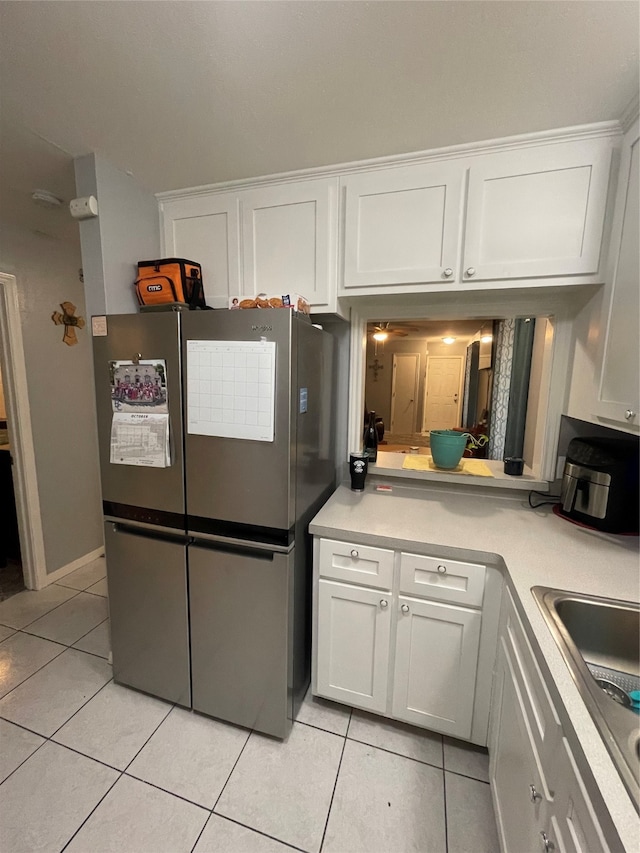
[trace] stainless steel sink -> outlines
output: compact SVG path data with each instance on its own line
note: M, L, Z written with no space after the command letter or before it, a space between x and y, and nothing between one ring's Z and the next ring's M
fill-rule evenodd
M590 596L542 587L533 587L532 592L563 656L584 701L613 759L638 811L640 811L640 714L635 711L629 694L640 688L640 604Z

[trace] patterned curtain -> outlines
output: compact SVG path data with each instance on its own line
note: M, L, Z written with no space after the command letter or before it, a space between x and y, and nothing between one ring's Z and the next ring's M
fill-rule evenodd
M515 326L516 322L514 318L497 321L494 333L495 363L490 420L490 437L487 455L489 459L503 459L507 422L509 410L509 398L511 383Z

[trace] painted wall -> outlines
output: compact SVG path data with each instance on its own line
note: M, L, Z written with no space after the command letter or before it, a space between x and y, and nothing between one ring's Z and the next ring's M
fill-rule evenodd
M3 381L1 372L0 371L0 420L6 420L6 410Z
M77 307L77 315L86 316L83 287L79 279L80 255L79 246L24 230L3 227L0 269L16 276L22 321L22 329L44 541L47 574L57 570L101 547L103 543L90 333L87 329L78 331L79 343L71 348L62 342L63 328L52 323L51 316L63 301L72 301Z
M133 290L138 261L159 258L160 240L158 206L154 195L136 184L134 179L94 154L75 159L76 189L79 197L94 195L98 200L98 217L80 222L80 231L87 311L88 316L100 314L134 313L139 309Z

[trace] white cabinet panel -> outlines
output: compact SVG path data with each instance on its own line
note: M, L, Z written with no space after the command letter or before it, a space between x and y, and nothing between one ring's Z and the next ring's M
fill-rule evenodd
M617 226L612 237L613 258L610 264L611 285L610 298L606 303L609 313L603 320L606 336L598 401L597 415L631 426L640 423L640 381L639 376L640 354L640 287L639 236L640 232L639 203L640 192L638 123L626 136L623 149L616 205Z
M530 851L544 850L540 833L544 831L546 802L538 773L534 750L530 740L521 698L506 654L500 650L496 672L496 689L494 694L495 734L490 766L490 779L495 808L496 819L503 853L522 853Z
M468 738L471 730L481 618L480 612L438 603L423 601L400 596L397 605L399 610L396 637L396 653L392 711L394 717L458 737Z
M483 598L486 570L486 566L407 553L401 553L400 592L472 607L481 607Z
M360 545L356 543L348 543L325 539L320 539L319 544L320 553L319 564L320 576L383 589L390 590L393 582L394 552L389 550Z
M229 297L240 293L239 222L237 196L233 193L222 193L161 202L161 216L164 240L164 255L170 257L181 257L201 263L205 297L208 305L214 308L227 308Z
M385 712L387 701L388 663L391 616L391 598L377 591L353 587L329 581L319 580L318 601L317 690L320 695L373 711Z
M467 202L463 280L558 276L596 273L598 271L612 148L599 140L559 144L486 155L471 164Z
M336 235L337 178L320 179L269 185L241 193L243 249L243 293L250 295L261 293L273 295L295 292L305 296L313 307L329 306L336 293Z
M345 199L344 287L420 282L445 281L455 273L464 168L458 163L420 164L348 175L341 180Z
M566 853L607 853L609 849L604 837L598 820L567 740L563 736L561 749L558 758L562 765L562 784L558 786L555 803L557 834Z

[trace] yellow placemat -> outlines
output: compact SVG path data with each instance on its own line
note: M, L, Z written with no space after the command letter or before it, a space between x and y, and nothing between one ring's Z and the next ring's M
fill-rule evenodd
M411 454L404 457L403 464L403 469L422 471L432 471L436 472L469 475L487 477L494 477L489 468L483 460L475 459L462 459L458 466L453 469L441 469L436 467L430 455L423 455Z

